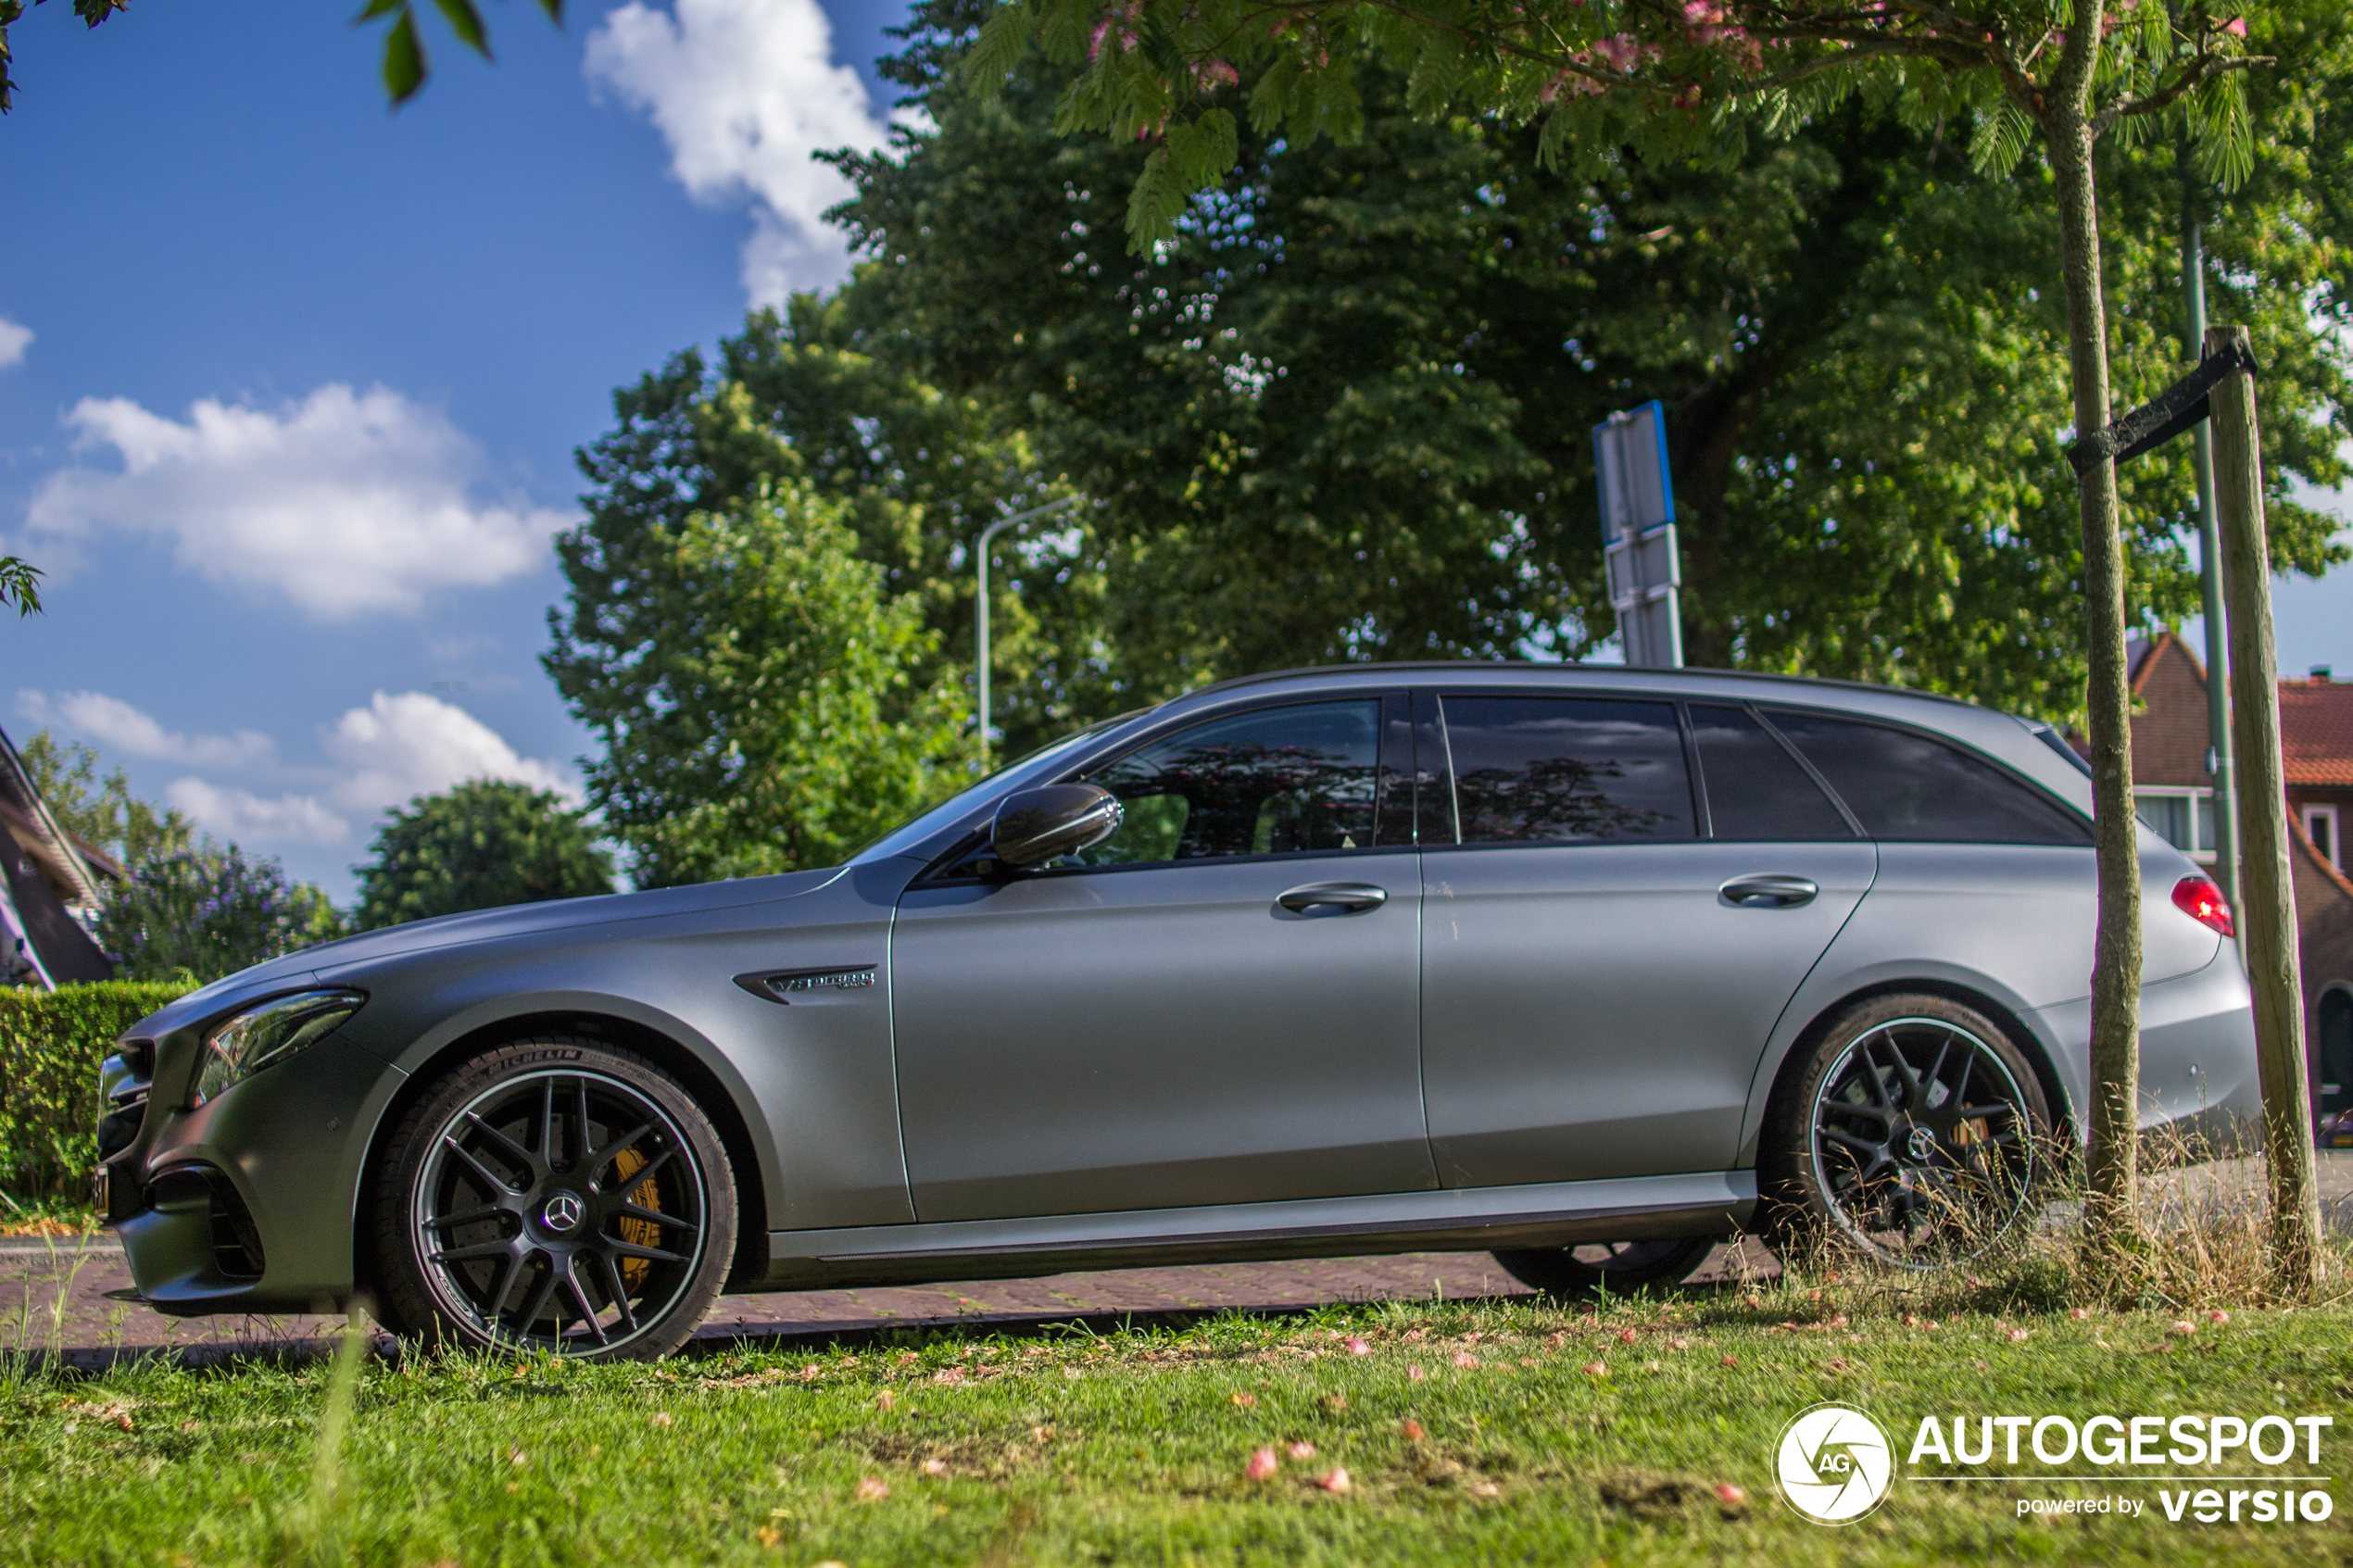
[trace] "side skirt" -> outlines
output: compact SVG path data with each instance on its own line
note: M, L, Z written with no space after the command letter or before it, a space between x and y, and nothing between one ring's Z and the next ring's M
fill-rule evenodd
M1008 1278L1085 1270L1378 1254L1430 1249L1487 1250L1690 1236L1731 1235L1745 1229L1757 1200L1754 1171L1740 1171L1126 1212L771 1233L768 1274L745 1288L755 1291Z

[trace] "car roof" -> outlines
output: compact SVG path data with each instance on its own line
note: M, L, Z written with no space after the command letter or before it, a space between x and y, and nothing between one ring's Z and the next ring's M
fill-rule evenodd
M1424 660L1420 661L1359 662L1298 667L1230 678L1184 693L1177 700L1278 683L1352 675L1390 682L1400 676L1427 675L1479 679L1517 676L1563 678L1579 684L1603 681L1622 682L1629 677L1674 684L1696 679L1710 683L1724 681L1804 689L1883 695L1987 711L1977 705L1945 695L1842 679L1712 669L1521 660Z

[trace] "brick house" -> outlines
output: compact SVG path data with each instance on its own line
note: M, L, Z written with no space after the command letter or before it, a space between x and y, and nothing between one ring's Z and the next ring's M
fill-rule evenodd
M2353 684L2338 684L2324 666L2303 681L2283 680L2279 691L2293 872L2314 1107L2322 1114L2353 1107L2353 878L2343 833L2353 821ZM2214 830L2208 754L2206 676L2202 664L2180 638L2170 632L2133 646L2132 686L2141 709L2133 721L2133 764L2139 815L2153 830L2200 861L2213 861Z

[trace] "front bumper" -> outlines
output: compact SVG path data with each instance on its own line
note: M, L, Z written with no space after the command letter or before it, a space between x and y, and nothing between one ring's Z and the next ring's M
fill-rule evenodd
M405 1074L334 1034L191 1110L184 1110L197 1041L170 1035L148 1043L130 1040L107 1063L102 1079L116 1130L105 1141L131 1135L99 1168L105 1217L120 1236L136 1287L157 1310L176 1313L308 1311L346 1300L354 1290L357 1206L367 1148Z

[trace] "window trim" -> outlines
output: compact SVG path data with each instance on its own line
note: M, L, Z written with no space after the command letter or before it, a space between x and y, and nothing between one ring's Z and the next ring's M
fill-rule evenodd
M2322 858L2334 869L2343 872L2344 863L2342 831L2342 814L2337 804L2333 802L2308 803L2300 809L2299 815L2307 839L2315 839L2312 825L2316 820L2324 819L2329 822L2328 847Z
M1416 732L1435 734L1443 767L1444 802L1453 836L1437 844L1425 839L1420 846L1424 850L1581 850L1632 847L1661 848L1712 841L1701 829L1706 821L1702 784L1683 698L1678 694L1642 689L1527 684L1483 684L1473 686L1438 685L1415 687ZM1685 767L1693 833L1688 839L1639 844L1632 841L1501 840L1468 842L1463 840L1449 725L1444 718L1444 703L1449 696L1477 698L1530 698L1557 701L1629 701L1672 708Z
M1864 828L1858 817L1827 779L1795 744L1772 722L1769 716L1753 701L1743 705L1752 716L1816 785L1831 804L1849 829L1855 841L1877 843ZM1804 842L1838 842L1831 839Z
M1945 746L1984 765L2022 786L2083 829L2084 840L2078 845L2039 845L1982 840L1881 840L1861 831L1861 822L1829 782L1817 771L1815 775L1856 827L1863 841L1877 844L1954 844L2025 848L2091 848L2093 825L2090 815L2009 764L1950 734L1918 724L1845 709L1828 709L1798 702L1775 702L1774 707L1785 710L1903 732ZM1758 703L1756 715L1770 725L1770 714ZM1783 742L1793 751L1799 750L1784 735Z
M2211 816L2214 792L2210 786L2161 785L2136 785L2133 789L2136 817L2140 801L2145 797L2184 800L2188 805L2188 834L2196 847L2185 847L2164 841L2180 852L2203 864L2212 864L2218 852L2215 845L2207 841L2200 830L2201 816L2198 808L2202 805L2209 809L2206 814Z
M1135 736L1117 750L1097 754L1033 785L1086 781L1157 742L1204 723L1288 708L1371 702L1377 714L1375 823L1383 822L1382 801L1387 777L1391 711L1388 700L1408 691L1403 686L1369 686L1340 692L1288 694L1275 700L1239 703L1180 714ZM998 884L1016 881L1163 870L1355 857L1415 851L1420 847L1414 839L1356 847L1135 862L1097 866L1063 866L1006 871L991 876L947 874L988 842L986 823L950 845L908 884L910 889ZM1404 761L1409 770L1414 760L1410 752Z

